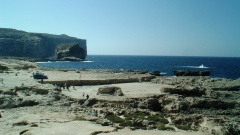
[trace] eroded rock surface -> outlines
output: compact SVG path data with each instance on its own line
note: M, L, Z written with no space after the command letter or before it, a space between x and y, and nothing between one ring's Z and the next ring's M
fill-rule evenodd
M182 132L190 134L198 133L207 134L218 134L222 135L229 134L237 135L240 131L240 121L239 117L240 113L240 93L239 88L240 80L218 79L214 79L207 77L156 77L151 79L152 82L142 82L126 84L114 84L109 88L105 88L95 83L96 87L78 86L72 86L68 89L60 88L56 85L40 83L29 77L32 75L31 70L17 71L17 76L12 70L0 74L4 77L4 84L0 84L0 134L38 134L40 130L42 134L48 134L51 130L58 134L75 134L80 133L91 134L118 133L123 130L128 129L135 131L142 129L146 133L148 131L155 131L160 134L158 131L168 131L172 133L178 132ZM73 78L73 72L60 72L50 71L61 75L69 73L69 77ZM120 87L117 86L121 86L122 92L124 91L125 96L115 96ZM159 88L154 91L154 94L148 94L153 86ZM92 71L89 71L81 71L84 78ZM110 71L109 75L116 77L116 74ZM94 76L99 76L98 72L93 72ZM139 90L133 93L129 92L134 89ZM87 100L86 94L91 95ZM120 71L117 74L125 75ZM131 77L129 73L125 77ZM140 92L145 94L138 96ZM100 92L104 94L96 95ZM91 128L85 128L86 125ZM16 80L13 84L12 80ZM134 73L134 76L139 75ZM97 90L100 86L100 91Z
M100 87L98 90L98 94L97 92L98 96L100 94L107 95L122 96L124 95L122 92L121 88L119 87L114 86L110 87L111 86L106 86L104 87Z

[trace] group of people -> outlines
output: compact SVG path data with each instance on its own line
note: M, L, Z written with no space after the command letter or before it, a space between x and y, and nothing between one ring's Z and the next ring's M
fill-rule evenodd
M62 88L65 89L69 90L69 89L71 85L67 83L64 83L60 84L53 84L56 86L60 87L61 90ZM89 99L89 95L87 93L86 95L86 99ZM85 98L85 94L84 91L82 96L84 97L82 98ZM74 85L73 88L74 89L75 89Z
M53 84L54 86L58 86L61 90L62 88L65 89L70 90L68 89L72 86L70 84L66 83L61 83L59 84ZM86 95L86 99L89 99L89 95L84 93L83 91L82 97L85 98ZM74 85L73 84L73 89L75 89L76 90Z
M69 89L71 85L66 83L63 84L64 83L59 84L53 84L56 86L60 87L61 90L62 88L65 89L69 90ZM74 87L73 85L74 89L76 88Z

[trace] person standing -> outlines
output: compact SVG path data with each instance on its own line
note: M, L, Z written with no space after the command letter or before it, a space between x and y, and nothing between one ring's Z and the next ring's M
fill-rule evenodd
M4 84L3 79L2 77L1 79L1 83Z

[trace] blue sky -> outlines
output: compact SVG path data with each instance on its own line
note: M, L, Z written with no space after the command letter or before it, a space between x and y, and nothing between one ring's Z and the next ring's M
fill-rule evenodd
M63 34L87 40L88 54L119 55L145 55L190 56L217 56L240 57L240 0L67 0L0 0L0 27L7 28L12 28L32 32L56 34Z

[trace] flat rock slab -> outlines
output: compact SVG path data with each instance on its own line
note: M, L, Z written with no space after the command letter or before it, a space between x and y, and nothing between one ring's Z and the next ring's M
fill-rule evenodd
M123 100L129 98L145 97L152 96L157 94L157 95L161 94L161 93L160 89L165 86L167 86L167 85L151 83L149 82L150 83L145 82L147 83L126 83L120 84L102 85L87 86L75 87L75 89L74 89L71 87L69 91L67 90L63 90L62 93L73 98L79 99L83 99L86 98L86 95L89 95L91 99L92 98L100 99L115 100ZM123 93L124 93L124 96L120 96L104 95L97 95L99 87L103 87L105 86L114 86L119 87L121 88ZM83 97L83 92L85 96Z

